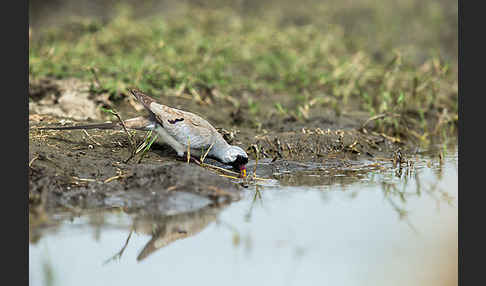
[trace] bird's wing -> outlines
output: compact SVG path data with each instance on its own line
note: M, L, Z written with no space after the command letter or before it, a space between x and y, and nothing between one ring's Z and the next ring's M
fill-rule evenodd
M166 106L158 103L150 97L136 90L130 90L135 96L144 106L148 110L154 115L156 119L162 126L176 141L185 146L189 145L193 149L207 148L218 140L224 140L214 127L208 122L199 116L195 114Z
M185 146L189 145L193 149L207 148L217 139L219 134L214 127L210 125L207 121L194 114L155 103L151 103L151 109L155 115L157 120L172 137L181 144Z

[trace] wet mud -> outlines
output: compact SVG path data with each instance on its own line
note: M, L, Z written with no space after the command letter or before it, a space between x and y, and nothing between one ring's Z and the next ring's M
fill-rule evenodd
M167 145L155 143L145 155L131 156L133 148L125 130L38 130L39 127L90 123L114 120L110 115L102 112L100 107L114 108L125 119L141 115L145 112L128 94L116 100L108 98L105 94L91 95L87 86L75 81L64 81L52 79L30 81L29 111L29 203L31 220L35 221L45 213L67 210L121 208L126 211L162 215L173 215L238 200L242 189L261 180L272 180L283 185L302 185L327 182L331 183L344 174L343 184L359 180L361 174L375 170L384 162L395 160L398 149L403 155L413 153L415 147L398 139L371 131L372 124L362 127L368 117L359 112L338 116L323 107L316 110L306 120L297 120L283 116L275 116L255 128L251 114L241 106L237 109L226 100L210 100L211 104L175 97L159 97L160 101L170 106L194 112L209 120L223 135L229 143L240 146L249 152L250 160L247 166L249 179L230 178L219 170L185 162ZM138 146L144 140L145 132L133 131L132 135ZM220 168L230 168L209 159L205 162ZM79 104L80 99L91 104ZM75 112L68 106L77 106Z

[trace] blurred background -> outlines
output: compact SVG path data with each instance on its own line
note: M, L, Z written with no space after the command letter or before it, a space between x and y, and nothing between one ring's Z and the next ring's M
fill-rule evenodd
M156 1L152 0L139 1L135 0L88 0L84 1L66 0L31 0L29 4L29 24L35 31L50 26L64 26L75 18L79 21L91 19L106 23L116 16L116 5L125 4L133 10L134 19L155 15L166 17L182 15L191 9L231 9L231 16L237 15L242 20L253 18L269 21L268 17L276 17L278 24L282 27L292 26L299 27L314 25L324 33L332 26L338 26L349 42L357 48L366 48L378 58L385 50L406 46L413 49L418 61L423 60L432 54L438 54L453 62L457 62L458 44L458 1L448 0L392 0L386 1L364 0L303 0L299 1L281 0L237 0L233 1L211 0L207 1L195 0L187 0L183 1L171 0Z
M370 116L382 113L400 113L402 118L413 117L406 124L418 134L439 130L437 123L457 121L458 12L457 1L447 0L392 0L388 1L358 0L323 1L311 0L291 1L287 0L187 1L113 1L35 0L29 2L29 81L31 86L36 86L32 80L46 78L78 78L92 85L91 94L108 94L113 102L122 97L128 86L136 86L149 94L183 95L204 103L220 101L232 106L255 120L249 125L254 127L274 113L295 119L308 119L313 113L322 114L320 107L332 109L338 117L345 109L365 111ZM399 128L406 123L387 118L377 120L378 131L401 137L409 136L408 129ZM450 117L441 116L445 108ZM267 103L261 95L271 98Z
M453 114L457 114L458 11L457 1L447 0L392 0L388 1L358 0L323 1L311 0L291 1L287 0L185 1L114 1L34 0L29 2L29 75L31 80L45 77L64 78L76 77L93 83L92 94L108 93L113 101L125 92L128 86L136 86L152 95L184 93L200 102L209 96L212 100L223 99L237 107L243 105L254 118L264 118L269 112L257 104L267 104L257 96L281 94L274 109L279 113L296 118L308 118L314 106L321 104L334 110L337 115L345 108L365 110L371 116L386 112L415 114L415 119L420 120L431 113L435 119L444 108ZM406 132L393 127L380 130L395 135L402 135ZM269 104L274 105L275 97Z

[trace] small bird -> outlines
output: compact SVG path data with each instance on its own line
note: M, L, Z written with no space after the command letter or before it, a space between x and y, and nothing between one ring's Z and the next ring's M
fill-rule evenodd
M159 142L166 143L174 149L179 157L184 157L189 147L191 156L200 156L206 153L209 148L211 148L206 157L214 159L224 164L231 165L235 170L239 171L241 177L246 177L246 165L248 162L248 155L242 148L228 144L223 137L209 122L197 115L189 112L169 107L165 105L158 103L152 98L148 96L136 89L128 89L145 108L150 115L128 119L122 122L128 128L146 131L153 130L158 134ZM118 129L122 127L120 122L106 123L77 126L49 127L39 129L62 130L85 129Z

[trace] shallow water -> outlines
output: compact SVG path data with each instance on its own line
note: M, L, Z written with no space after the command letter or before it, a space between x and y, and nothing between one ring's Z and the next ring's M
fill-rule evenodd
M244 190L243 200L221 208L210 207L169 216L162 215L127 214L119 210L94 211L75 216L69 213L58 213L55 218L61 224L43 230L29 245L29 285L172 285L416 285L457 285L458 199L458 155L455 149L445 150L442 163L435 152L423 152L418 155L412 168L404 168L401 173L389 163L373 168L353 169L346 172L328 174L311 171L264 182Z

